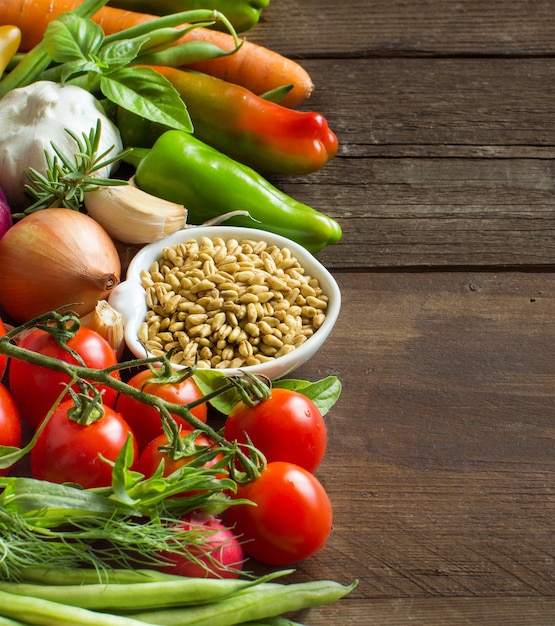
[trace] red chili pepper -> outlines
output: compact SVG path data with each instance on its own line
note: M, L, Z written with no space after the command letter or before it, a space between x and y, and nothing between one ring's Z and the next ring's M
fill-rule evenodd
M187 106L194 128L195 137L223 153L263 174L302 175L317 171L336 155L338 147L337 137L329 127L324 116L316 112L301 112L261 98L243 87L208 75L167 67L156 66L155 69L167 78L177 90ZM118 114L118 123L124 142L127 146L150 147L165 128L155 125L122 109Z

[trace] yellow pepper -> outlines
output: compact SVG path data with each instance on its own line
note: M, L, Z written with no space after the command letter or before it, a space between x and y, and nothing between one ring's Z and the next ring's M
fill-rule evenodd
M9 63L16 53L20 45L21 39L21 31L17 26L11 25L2 25L0 28L0 77L4 73Z

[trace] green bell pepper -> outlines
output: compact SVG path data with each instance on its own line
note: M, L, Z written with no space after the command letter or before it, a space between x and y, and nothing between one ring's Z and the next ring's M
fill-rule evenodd
M258 23L263 9L269 5L270 0L109 0L108 5L127 10L161 16L196 9L214 9L226 16L237 32L244 32L251 29ZM222 29L222 25L216 24L212 27L218 30Z
M232 159L185 132L170 129L160 136L151 148L146 150L135 150L125 160L136 166L134 181L139 188L148 193L184 205L187 209L189 223L197 225L231 212L244 211L249 215L236 215L227 220L226 224L263 229L286 237L298 243L314 253L340 240L342 233L340 225L331 217L295 200L274 186L253 169Z

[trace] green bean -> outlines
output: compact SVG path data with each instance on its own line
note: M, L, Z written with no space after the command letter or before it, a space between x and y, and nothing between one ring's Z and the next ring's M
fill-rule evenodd
M180 577L149 569L106 569L80 568L35 566L24 568L21 572L21 581L29 583L35 583L47 585L83 585L103 583L120 584L128 584L181 579Z
M279 617L270 617L262 622L257 621L255 622L245 622L238 626L303 626L305 625L298 622L293 622L285 617L277 616Z
M178 577L174 580L167 580L152 582L138 582L131 584L108 584L44 585L33 583L0 582L0 591L21 596L27 596L91 610L114 611L131 610L135 611L206 604L217 601L247 589L268 582L283 573L276 572L267 576L255 579L243 579L221 578L217 579L203 578Z
M209 9L199 9L171 14L151 20L106 36L103 42L108 43L123 39L130 39L148 34L161 28L168 28L177 27L187 23L187 26L181 30L183 35L196 27L205 23L212 23L220 19L235 39L235 45L238 45L238 38L233 28L225 16L217 11Z
M21 596L0 591L0 616L17 619L24 616L26 622L38 626L144 626L144 622L138 621L134 618L95 612L54 602L27 596Z
M173 44L183 37L183 31L176 28L160 28L148 34L145 39L145 43L141 46L141 51L154 51L163 49Z
M284 584L266 583L241 592L220 601L208 605L133 614L135 618L151 624L162 626L233 626L250 621L262 620L290 612L334 602L346 595L356 586L357 582L347 586L331 581L313 581L302 583Z
M160 50L139 55L134 63L140 64L157 65L171 67L178 67L229 55L235 53L236 49L226 51L209 42L196 41L192 41Z
M0 626L25 626L27 625L23 622L16 620L8 618L2 617L0 615Z

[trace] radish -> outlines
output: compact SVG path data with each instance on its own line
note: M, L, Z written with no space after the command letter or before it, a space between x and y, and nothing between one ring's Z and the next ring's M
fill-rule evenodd
M201 513L192 513L182 519L178 526L180 531L198 531L198 540L186 547L189 554L180 554L170 551L162 552L160 556L168 565L157 566L158 570L166 573L188 577L207 578L238 578L241 571L244 559L244 552L238 539L234 534L219 518L205 515Z

